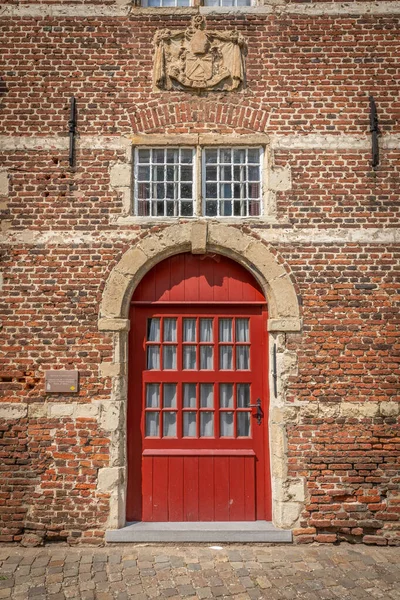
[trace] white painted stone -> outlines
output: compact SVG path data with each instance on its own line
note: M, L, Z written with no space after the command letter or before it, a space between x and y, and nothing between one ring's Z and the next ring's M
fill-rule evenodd
M339 403L319 403L319 417L326 418L335 418L339 415L340 407Z
M381 402L379 407L380 409L380 413L382 416L389 417L393 417L398 415L399 413L400 402Z
M124 469L119 467L104 467L99 469L98 474L98 481L97 490L101 492L109 492L114 490L123 481Z
M108 318L100 318L98 322L98 329L102 331L129 331L130 323L129 319L117 318Z
M99 368L101 377L113 377L125 374L126 368L124 363L120 363L102 362Z
M98 407L93 403L86 403L82 404L77 402L73 415L77 418L98 418L99 414Z
M115 188L124 187L131 187L132 177L132 168L130 164L125 163L121 162L118 162L111 166L110 171L110 185Z
M76 405L75 403L53 403L49 402L47 406L48 406L48 417L72 417L75 411Z
M289 165L282 168L273 168L269 170L268 177L268 188L275 192L280 191L285 191L291 189L292 185L291 169Z
M119 429L121 425L122 419L124 412L124 403L112 401L108 402L101 402L99 407L100 409L100 427L106 431L111 432Z
M48 407L47 403L41 402L34 402L36 403L29 404L28 407L28 417L33 419L40 418L46 418L48 413Z
M285 150L312 149L329 150L369 150L371 145L370 136L364 135L352 135L348 134L342 135L313 133L311 134L275 134L271 135L271 147L273 151L278 149Z
M9 175L6 170L1 170L0 173L0 195L3 196L8 196L9 192Z
M14 419L25 418L28 413L28 405L25 403L18 403L2 402L0 405L0 419Z

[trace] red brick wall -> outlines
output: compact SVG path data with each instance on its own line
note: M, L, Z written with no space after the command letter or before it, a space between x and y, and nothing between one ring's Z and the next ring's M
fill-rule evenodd
M389 15L336 16L258 15L208 17L208 29L239 29L248 40L247 87L241 92L195 95L184 92L155 92L152 85L153 35L158 28L185 29L191 16L146 15L133 12L129 18L4 18L0 24L4 70L4 90L0 135L67 137L70 95L77 96L79 135L130 135L134 133L195 133L360 134L369 134L368 94L375 94L382 134L399 133L398 17ZM301 333L289 335L289 348L299 355L299 373L289 379L287 402L319 402L329 407L325 416L301 414L288 427L289 476L306 478L309 497L296 534L299 542L349 540L399 544L400 433L398 416L342 417L338 408L341 402L399 402L399 330L398 283L399 247L374 243L373 234L369 243L287 243L270 245L287 268L300 298L304 326ZM110 225L110 217L121 214L121 199L110 186L109 169L113 162L124 158L122 151L77 149L75 170L68 169L68 150L50 150L16 150L2 153L2 164L9 174L9 195L1 206L10 227L3 251L4 282L1 300L0 360L2 401L17 403L44 403L44 370L60 367L80 370L80 395L52 397L50 401L91 403L110 397L110 379L99 379L99 363L112 358L111 336L97 331L99 304L107 277L131 242L107 240L108 233L136 229L138 238L152 233L151 227ZM109 512L108 496L96 491L97 469L108 465L110 440L95 419L34 417L1 422L0 541L17 541L30 532L49 539L100 540ZM276 150L275 166L291 165L292 189L277 194L277 217L286 220L286 229L336 232L340 229L398 228L400 150L381 149L381 166L372 171L369 150ZM84 237L68 245L59 241L22 244L10 235L27 232L73 232ZM282 225L245 225L247 230L282 230ZM85 241L85 233L99 237Z

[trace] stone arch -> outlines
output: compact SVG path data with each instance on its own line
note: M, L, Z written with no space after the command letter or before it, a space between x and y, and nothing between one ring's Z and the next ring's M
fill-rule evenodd
M113 378L111 397L102 410L102 421L111 438L110 466L99 470L98 492L110 494L110 514L107 526L112 529L124 526L125 522L127 370L128 365L127 348L130 300L135 289L145 274L160 261L179 253L190 252L195 254L214 253L224 255L236 261L250 271L263 289L269 308L268 329L270 333L270 365L274 364L272 353L277 351L275 364L280 372L276 396L271 394L269 426L272 488L273 522L278 527L291 528L298 522L305 500L305 483L303 478L294 479L288 476L287 455L286 415L290 407L285 404L285 378L296 370L296 357L286 349L286 333L301 331L300 309L295 288L287 271L263 242L231 225L201 221L172 225L148 235L126 251L109 276L102 297L98 325L99 329L108 333L114 338L114 351L113 362L101 364L101 376ZM273 388L273 371L269 373L271 390Z
M155 264L175 254L191 251L195 253L215 252L225 255L240 263L253 274L263 290L269 306L269 323L268 327L270 331L300 331L300 314L297 296L289 275L265 244L235 227L217 223L200 222L184 223L171 226L147 236L126 252L111 273L105 287L100 309L100 329L107 329L107 322L128 319L130 300L134 290L142 278Z

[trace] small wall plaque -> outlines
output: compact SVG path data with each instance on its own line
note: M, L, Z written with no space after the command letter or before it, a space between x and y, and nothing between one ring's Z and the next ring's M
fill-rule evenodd
M78 370L50 370L45 372L45 389L47 393L76 393L79 391L78 382Z

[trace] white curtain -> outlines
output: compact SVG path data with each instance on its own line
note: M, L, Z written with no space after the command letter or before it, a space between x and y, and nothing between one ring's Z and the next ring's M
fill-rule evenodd
M213 368L213 347L211 346L200 346L200 369L203 370L212 370Z
M232 370L232 346L220 346L220 369L223 370Z
M243 383L241 384L237 384L237 408L247 408L250 403L250 385L248 384Z
M232 342L232 319L219 319L219 341L222 342Z
M147 368L150 370L159 370L160 368L160 346L148 346L147 351Z
M176 412L169 412L169 411L163 413L163 437L176 437Z
M183 407L186 408L196 408L196 384L189 384L185 383L187 384L183 384Z
M200 437L214 437L214 414L211 412L200 412Z
M249 368L249 346L241 346L237 345L236 348L236 368L240 370L248 370Z
M159 413L157 412L147 412L146 415L146 436L159 436Z
M243 437L249 437L250 433L250 413L248 412L238 412L237 415L237 435Z
M176 370L177 366L176 354L177 354L175 345L165 345L163 348L163 368L165 369L172 370Z
M220 415L220 436L223 437L233 437L233 412L221 412Z
M160 341L160 319L158 318L153 318L148 320L148 341Z
M188 345L183 347L183 369L189 370L189 369L193 370L196 369L196 346Z
M196 413L194 412L184 412L183 415L183 436L186 437L196 437Z
M200 319L200 341L203 342L212 342L213 340L213 330L212 326L213 324L213 320L211 319Z
M177 325L177 319L175 318L165 318L164 321L164 341L169 341L174 342L176 341Z
M214 407L214 403L213 384L200 384L200 407L203 408L212 408Z
M183 322L183 341L188 342L195 342L196 340L196 319L184 319Z
M233 407L233 384L220 384L220 396L219 403L221 408L229 408Z
M236 342L249 342L249 320L247 319L240 318L236 319Z
M160 405L160 388L159 384L147 384L146 389L146 407L149 408L158 408Z
M176 408L176 384L164 384L163 389L163 408Z

